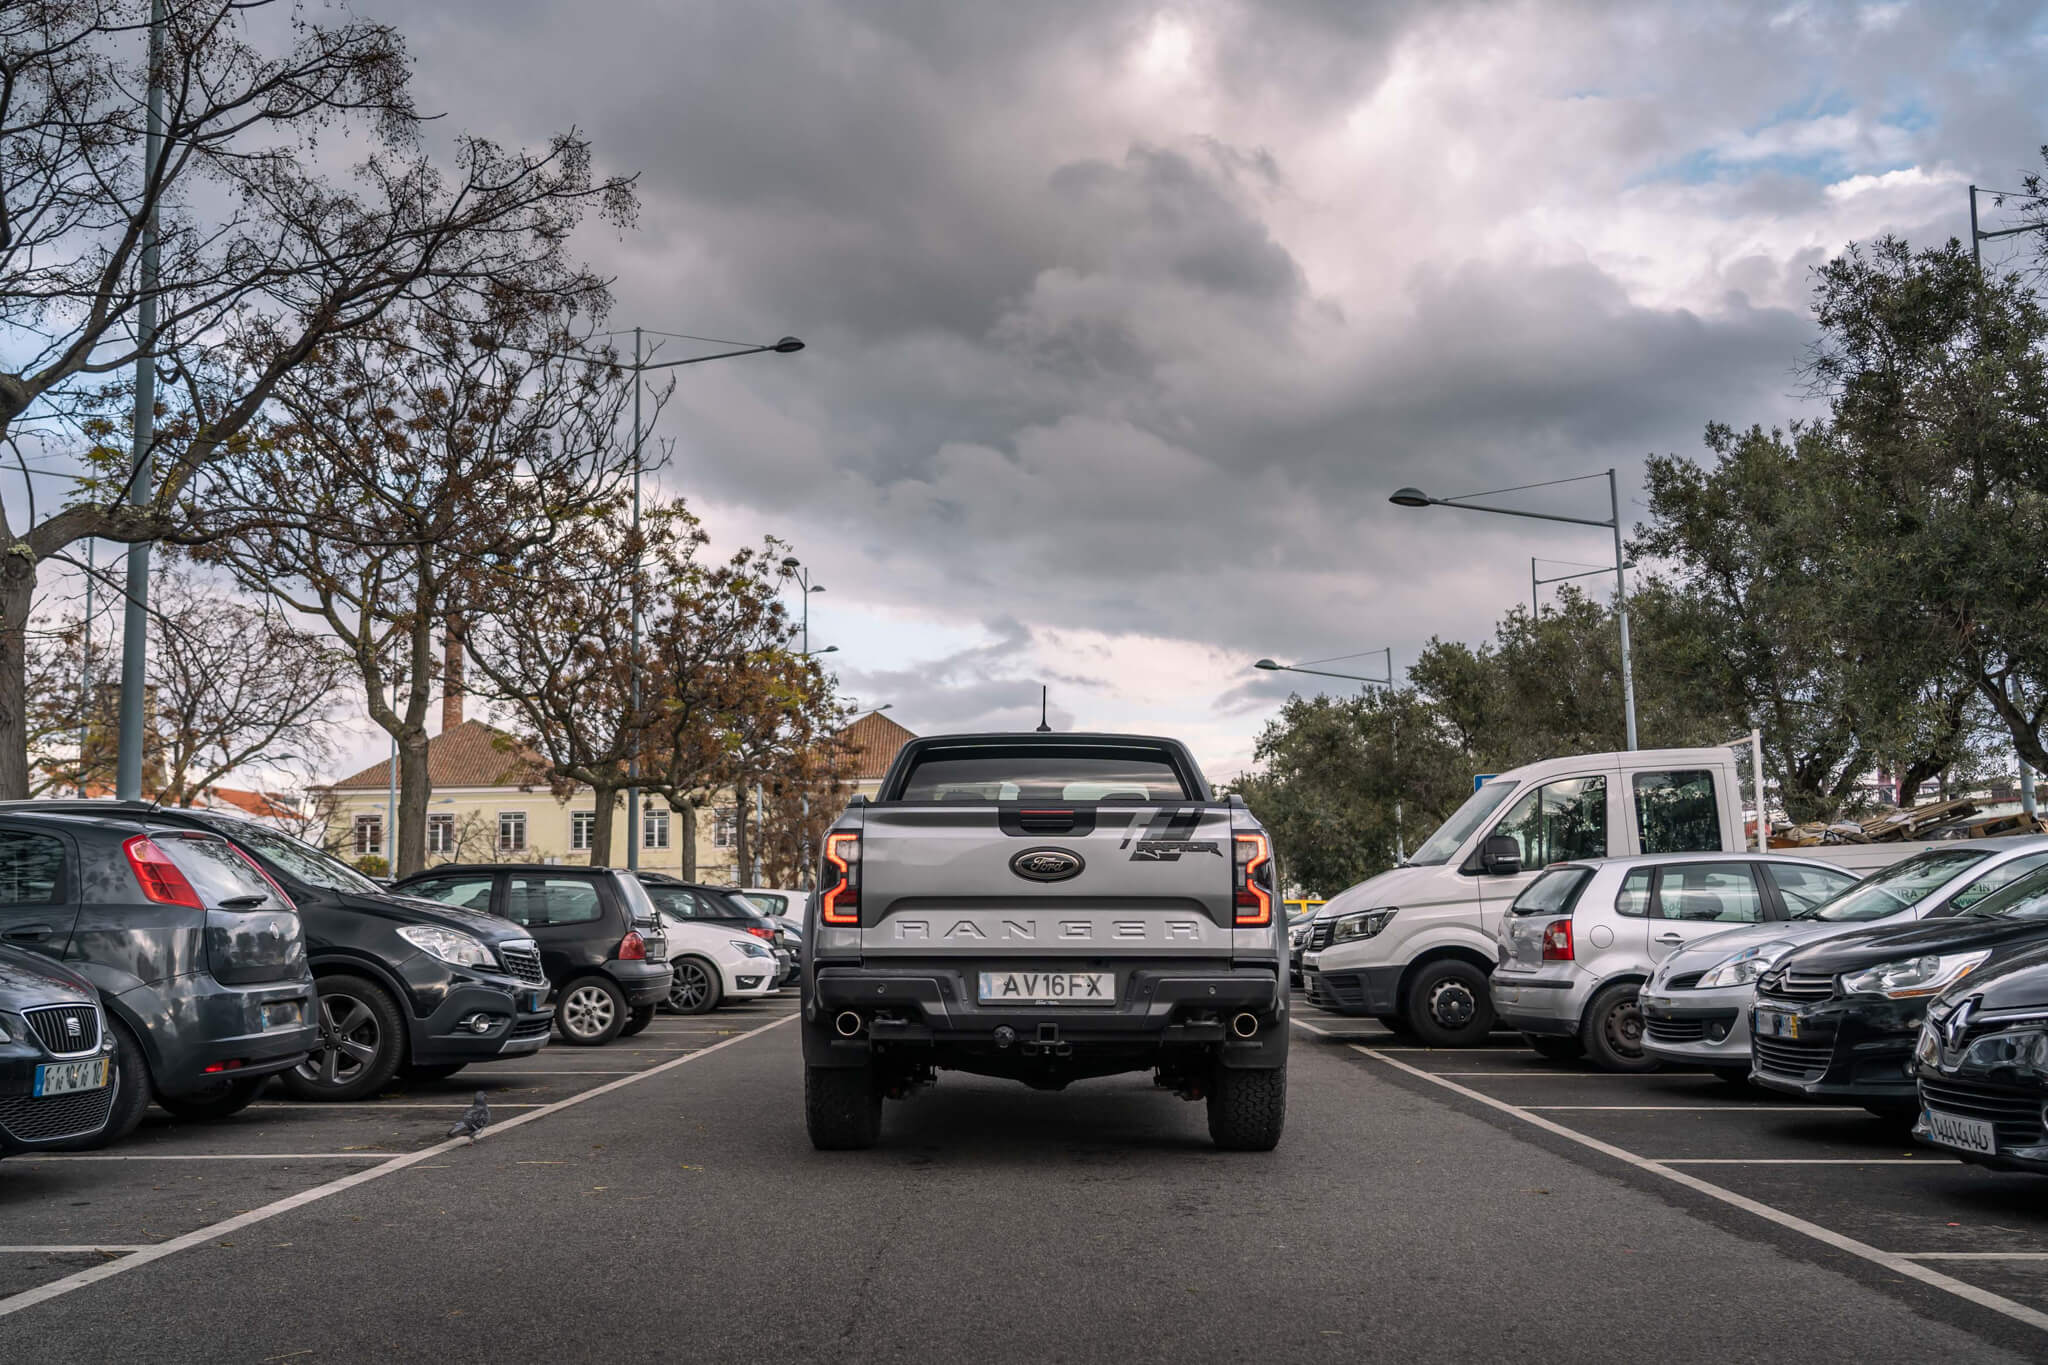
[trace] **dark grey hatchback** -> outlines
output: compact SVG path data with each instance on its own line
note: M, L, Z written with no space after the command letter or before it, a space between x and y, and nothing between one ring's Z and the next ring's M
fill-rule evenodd
M112 1041L92 983L60 963L0 946L0 1156L78 1144L97 1138L105 1130L112 1111ZM12 889L0 884L0 895Z
M8 810L0 813L0 942L59 960L94 983L106 1012L112 1041L115 1095L104 1141L132 1132L153 1099L179 1117L208 1118L234 1114L253 1100L265 1077L301 1063L317 1042L313 988L300 921L288 896L227 842L209 833L91 815Z

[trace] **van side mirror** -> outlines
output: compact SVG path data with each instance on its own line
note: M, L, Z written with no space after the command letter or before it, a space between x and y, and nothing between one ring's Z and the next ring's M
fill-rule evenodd
M1483 872L1490 876L1511 876L1519 874L1522 870L1520 846L1512 836L1495 834L1485 839L1482 845L1480 859Z

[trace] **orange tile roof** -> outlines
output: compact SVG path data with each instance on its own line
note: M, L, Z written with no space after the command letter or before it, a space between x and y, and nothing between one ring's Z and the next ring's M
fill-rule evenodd
M523 786L536 786L546 782L546 761L512 735L477 720L468 720L429 739L428 746L428 775L432 788ZM386 790L391 780L389 758L331 784L332 791Z
M880 780L903 744L916 736L910 731L877 711L863 715L839 733L856 760L854 780Z

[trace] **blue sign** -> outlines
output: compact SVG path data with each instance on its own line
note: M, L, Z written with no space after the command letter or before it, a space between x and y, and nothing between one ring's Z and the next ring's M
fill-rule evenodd
M1473 778L1473 789L1476 793L1485 783L1491 780L1499 774L1475 774Z

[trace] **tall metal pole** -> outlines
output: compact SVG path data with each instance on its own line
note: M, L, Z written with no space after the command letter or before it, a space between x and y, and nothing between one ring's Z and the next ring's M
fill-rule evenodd
M634 371L632 529L635 553L630 590L629 707L633 728L630 738L627 808L627 868L636 872L640 866L639 849L641 841L638 780L640 691L641 685L640 637L641 623L641 557L640 549L642 445L642 328L634 328Z
M146 505L153 496L153 430L155 371L153 353L157 333L159 258L155 179L162 152L164 91L162 67L164 0L152 0L149 42L149 64L143 193L148 203L142 235L133 424L134 468L128 493L132 504ZM118 799L139 799L142 783L150 544L139 540L128 548L116 791Z
M1394 707L1395 689L1391 647L1385 647L1389 711L1390 745L1390 759L1394 761L1398 771L1398 713ZM1405 850L1402 832L1403 808L1397 786L1397 794L1394 802L1395 838L1397 862L1405 862Z
M1973 262L1977 270L1981 273L1981 235L1979 229L1977 206L1977 187L1973 183L1969 187L1969 206L1970 228Z
M82 647L80 730L80 749L77 782L77 794L81 799L87 796L87 759L90 748L91 727L95 709L93 704L92 657L95 608L96 542L88 537L87 544L88 559Z
M1530 562L1531 584L1531 617L1533 623L1539 611L1538 598L1537 558L1532 556Z
M1610 467L1609 476L1617 590L1616 606L1619 629L1622 672L1624 692L1627 749L1634 752L1638 747L1637 719L1634 694L1627 599L1616 471Z

